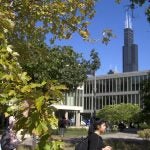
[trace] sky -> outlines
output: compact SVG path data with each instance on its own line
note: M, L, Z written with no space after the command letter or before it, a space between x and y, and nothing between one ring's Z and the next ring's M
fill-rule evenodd
M73 34L72 39L68 40L64 40L58 41L54 44L59 45L72 46L75 51L79 53L82 53L84 58L88 59L91 57L89 57L91 49L95 49L99 54L100 59L101 61L101 65L100 69L95 73L98 75L103 75L107 73L111 69L116 70L116 68L118 72L122 72L122 49L124 37L124 30L123 32L124 27L126 10L128 6L129 2L129 0L122 0L122 3L118 5L118 4L115 3L115 0L98 0L95 7L96 11L95 17L90 21L89 31L90 31L91 36L95 39L99 39L101 36L103 29L112 29L113 32L116 36L116 38L112 39L110 43L107 46L103 44L99 41L99 42L92 43L84 41L77 33ZM139 71L148 70L150 70L150 23L147 22L144 12L147 5L142 6L144 7L136 7L135 11L134 12L133 24L134 36L134 44L138 44L139 64Z

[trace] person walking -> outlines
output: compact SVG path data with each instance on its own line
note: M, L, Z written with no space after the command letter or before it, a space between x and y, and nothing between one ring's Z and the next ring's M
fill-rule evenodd
M63 117L58 121L58 125L61 137L64 137L64 133L66 126L66 119L67 118Z
M103 120L96 120L93 125L94 132L89 135L88 138L88 150L111 150L113 149L109 146L105 146L103 142L103 140L101 136L106 130L106 122Z

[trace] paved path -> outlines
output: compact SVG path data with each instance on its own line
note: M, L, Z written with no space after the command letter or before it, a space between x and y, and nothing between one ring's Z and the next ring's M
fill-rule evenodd
M116 132L118 133L113 133L102 135L103 140L104 139L115 138L128 139L133 139L142 140L142 138L139 138L137 134L130 133Z

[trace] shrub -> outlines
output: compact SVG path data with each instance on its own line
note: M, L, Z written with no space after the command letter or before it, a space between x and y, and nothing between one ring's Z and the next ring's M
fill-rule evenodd
M150 125L149 125L146 123L141 123L140 125L140 129L150 129Z
M140 137L147 140L150 139L150 129L145 129L141 131L138 131L138 133L139 137Z

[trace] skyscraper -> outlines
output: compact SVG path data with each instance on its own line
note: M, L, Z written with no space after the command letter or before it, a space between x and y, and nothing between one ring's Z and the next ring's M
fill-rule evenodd
M124 39L123 54L123 72L127 72L138 71L138 48L137 44L134 44L134 35L132 27L132 23L131 18L128 14L127 12L126 15L125 25L124 34Z

